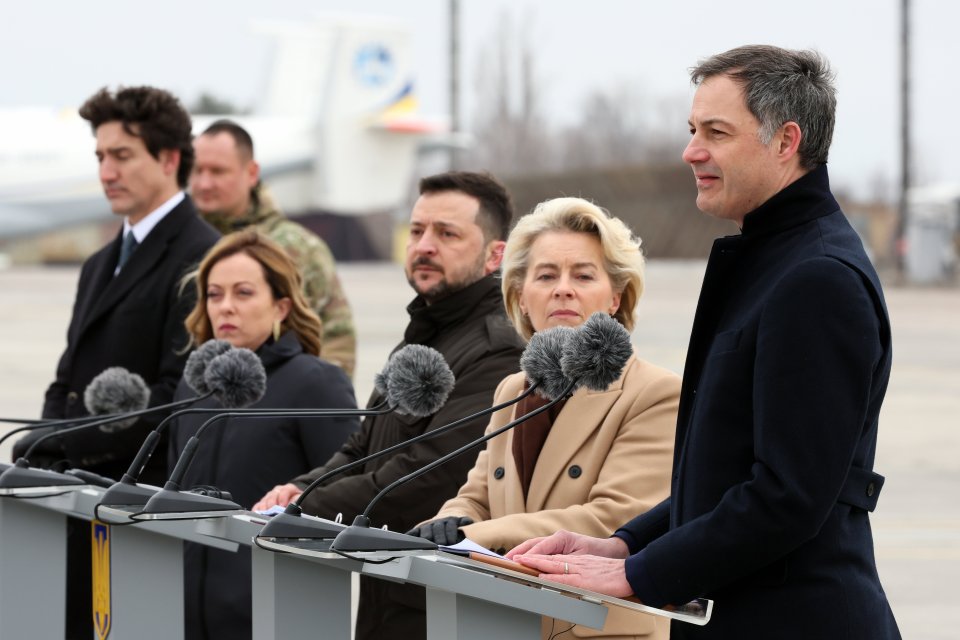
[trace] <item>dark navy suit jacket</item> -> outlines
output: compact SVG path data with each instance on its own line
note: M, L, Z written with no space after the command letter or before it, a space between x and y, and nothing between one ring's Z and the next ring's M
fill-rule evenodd
M699 595L715 599L714 619L703 628L674 622L672 638L870 639L899 638L899 633L877 575L868 512L874 506L883 478L872 473L880 408L891 368L890 326L879 281L857 237L830 192L825 166L803 176L745 217L742 234L716 240L708 263L686 359L678 421L671 498L615 533L628 543L627 577L638 597L649 604L684 603Z

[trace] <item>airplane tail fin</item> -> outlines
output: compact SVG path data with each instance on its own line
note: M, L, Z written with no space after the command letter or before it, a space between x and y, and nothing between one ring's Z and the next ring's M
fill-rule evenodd
M409 29L399 22L380 18L326 16L306 24L270 24L260 27L275 38L274 61L257 115L306 120L314 148L310 181L301 192L305 207L350 215L393 210L406 201L420 143L424 139L447 131L447 122L420 117L415 90Z

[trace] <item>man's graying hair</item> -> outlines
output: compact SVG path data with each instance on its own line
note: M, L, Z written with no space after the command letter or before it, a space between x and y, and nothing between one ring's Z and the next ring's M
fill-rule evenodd
M767 45L749 45L730 50L703 60L690 71L693 84L697 85L714 76L726 75L743 86L747 108L760 123L759 138L762 144L768 144L774 134L784 123L791 121L798 123L802 135L798 153L802 167L809 170L827 162L835 120L836 100L835 77L826 59L814 50L789 50Z

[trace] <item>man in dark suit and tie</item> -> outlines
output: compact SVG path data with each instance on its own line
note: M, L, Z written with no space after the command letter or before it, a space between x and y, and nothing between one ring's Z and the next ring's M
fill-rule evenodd
M181 294L180 279L196 264L220 234L200 219L184 189L193 163L191 120L177 99L166 91L149 87L131 87L112 93L102 88L81 107L80 115L90 123L95 135L100 179L113 213L123 216L123 226L116 238L83 263L64 353L57 368L56 378L46 392L43 418L68 418L86 415L82 393L91 380L107 367L121 366L143 377L150 389L150 405L170 403L185 362L186 334L182 323L193 304L187 287ZM53 451L45 451L47 459L59 455L71 465L118 479L124 472L155 420L143 420L125 429L110 431L92 430L52 441ZM144 480L158 482L156 471L165 469L165 461L153 459ZM161 458L165 447L157 447Z
M68 418L86 415L82 393L93 378L108 367L119 366L142 376L151 389L150 405L170 403L185 362L187 340L183 322L194 303L190 287L180 288L180 280L218 239L219 234L199 217L184 189L193 164L192 127L188 113L171 93L152 87L130 87L111 93L104 87L80 108L80 115L90 123L95 136L100 181L113 212L123 217L123 227L115 239L88 259L82 267L65 349L58 365L55 380L46 391L43 418ZM119 430L86 430L71 436L51 440L40 456L47 464L57 462L117 479L123 474L157 417ZM67 638L92 637L90 596L82 593L90 581L89 525L73 522L71 531ZM166 447L160 445L142 479L147 482L161 483ZM17 442L21 452L29 440Z

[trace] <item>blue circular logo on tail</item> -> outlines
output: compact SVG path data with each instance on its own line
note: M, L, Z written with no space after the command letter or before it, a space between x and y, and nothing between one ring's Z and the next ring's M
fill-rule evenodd
M396 68L393 56L389 50L381 44L372 43L363 46L357 51L354 61L354 71L361 84L372 87L378 87L386 84L392 79Z

